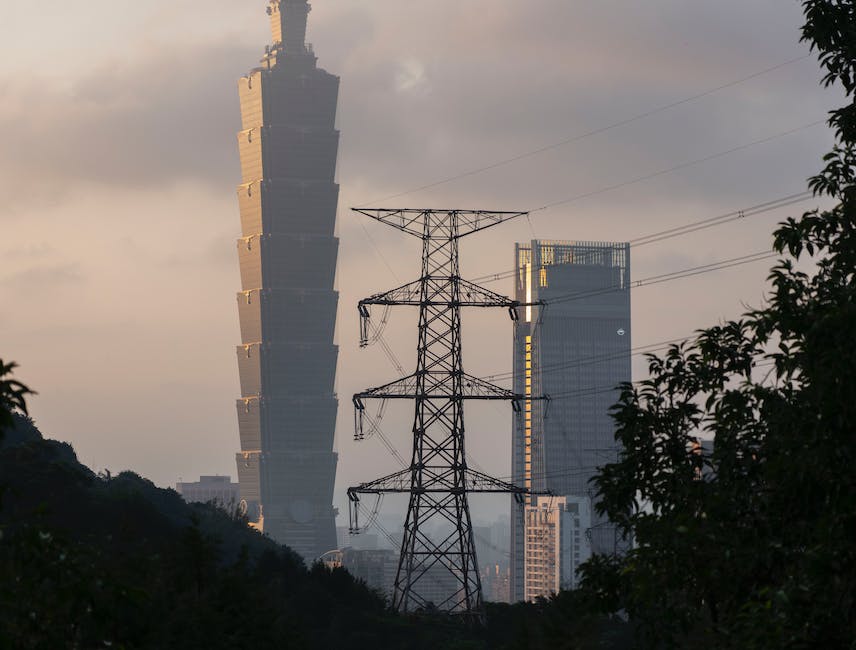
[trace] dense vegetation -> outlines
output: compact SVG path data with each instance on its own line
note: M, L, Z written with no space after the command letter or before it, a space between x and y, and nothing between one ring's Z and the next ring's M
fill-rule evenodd
M189 506L173 491L161 490L132 473L99 477L78 463L69 445L43 439L27 420L19 416L0 452L0 475L6 487L4 508L0 514L3 538L0 544L0 645L5 648L84 648L107 647L146 648L267 648L275 638L278 648L330 648L343 639L376 641L381 633L395 639L396 627L387 625L383 601L343 571L307 570L297 557L211 506Z
M638 641L642 647L775 648L856 648L856 346L852 343L856 326L856 93L856 4L851 0L807 0L803 37L818 53L825 72L823 83L840 85L851 102L829 117L838 143L825 159L825 169L808 183L817 195L835 198L835 207L786 220L774 234L774 248L783 256L771 272L772 290L765 307L748 312L744 318L702 331L694 340L671 348L664 357L650 356L650 378L636 386L626 386L614 413L624 451L617 463L605 467L595 482L601 496L598 507L635 539L637 547L624 558L597 558L586 567L584 590L598 600L604 611L625 611L639 627ZM699 437L715 439L715 452L706 457L695 447Z
M308 569L296 555L247 527L245 523L209 505L187 505L174 491L161 489L132 473L97 475L78 462L71 445L45 439L25 415L27 388L11 381L8 365L0 376L0 437L0 482L5 488L5 500L0 506L0 648L19 650L114 648L138 649L203 648L207 650L252 648L337 649L383 649L626 648L625 624L596 614L581 615L573 594L565 594L551 602L514 606L490 605L486 629L474 629L443 618L402 617L388 611L384 600L342 570L329 571L319 565Z

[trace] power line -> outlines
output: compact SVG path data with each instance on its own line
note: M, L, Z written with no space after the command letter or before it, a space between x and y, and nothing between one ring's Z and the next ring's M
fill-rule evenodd
M631 247L638 247L703 230L760 214L766 213L776 209L802 202L813 197L813 192L804 191L744 209L735 211L714 217L637 238L630 241Z
M686 269L653 276L633 282L629 289L653 285L735 267L776 257L777 253L765 250L743 256L715 262ZM603 289L572 293L557 297L546 301L546 305L554 304L606 294L623 290L615 286ZM612 354L592 357L567 364L553 364L545 367L546 372L555 372L566 368L585 365L603 360L618 358L625 355ZM631 353L636 350L635 354L655 351L671 344L684 340L684 337L655 344L651 344L632 349ZM489 381L500 379L512 379L516 374L512 372L501 375L492 375L484 378ZM584 389L586 393L597 394L614 390L616 387L602 387L598 389ZM378 424L370 422L375 430L379 430ZM383 442L389 448L389 442L383 435ZM550 396L553 400L563 395L559 394ZM390 358L391 362L400 368L396 361ZM398 456L396 449L394 454Z
M582 476L590 473L598 469L599 465L595 466L580 466L570 469L560 470L556 470L549 472L535 472L531 473L532 480L541 479L557 478ZM499 477L503 480L516 480L513 475ZM517 480L521 479L518 475Z
M812 122L722 151L699 158L619 183L549 203L528 212L532 213L547 210L559 206L632 185L680 170L716 159L762 144L803 131L818 125L825 124L827 120L823 119Z
M694 101L777 70L812 56L808 54L788 60L776 65L674 102L668 103L636 115L584 133L576 136L568 137L556 142L477 168L467 171L409 190L390 195L372 202L379 203L436 187L464 178L476 175L583 140L591 137L641 120L659 113Z
M574 390L556 394L550 396L550 400L569 399L573 397L588 396L610 393L618 390L618 386L600 386ZM583 475L592 471L598 469L599 465L595 466L580 466L562 470L556 470L548 472L535 472L531 474L533 479L568 477ZM775 360L769 360L754 365L753 369L761 369L775 366ZM511 480L515 478L512 474L498 477L501 480ZM640 382L632 382L637 385Z
M665 230L640 236L629 241L631 248L638 247L681 236L769 212L805 201L813 197L813 193L806 191L763 202L752 206L696 221ZM520 271L520 269L510 269L505 271L486 275L475 278L471 281L478 283L493 282L512 277ZM538 270L549 267L551 265L542 265Z
M547 364L539 368L540 374L548 374L566 369L598 364L603 361L618 359L628 356L626 352L612 353L578 359L572 362ZM665 349L670 345L684 341L689 337L682 337L660 342L644 345L631 348L629 357L656 352ZM523 374L512 372L498 373L482 377L485 382L501 381L523 376Z
M395 279L398 280L397 274L371 235L364 223L360 221L363 232L376 254L387 268Z
M649 277L631 284L629 289L690 277L772 258L779 254L769 251L761 251L752 254L668 273ZM666 341L638 346L627 353L612 353L579 359L572 362L545 365L540 370L541 374L548 374L567 369L597 364L601 362L660 351L671 345L685 340L690 337L681 337ZM568 294L546 301L546 305L610 293L623 290L614 286L603 289ZM514 371L484 376L484 381L494 381L512 379L523 375Z
M777 257L777 253L767 250L743 256L668 273L658 275L632 282L629 287L630 289L648 286L708 273ZM611 287L603 289L572 293L545 301L547 305L582 299L595 296L625 290L619 287Z
M571 391L567 391L550 396L551 401L559 399L567 399L573 397L596 395L612 392L618 390L619 386L603 386L578 389ZM775 365L775 361L767 361L762 363L758 363L753 366L753 369L760 369ZM635 385L641 382L630 382Z

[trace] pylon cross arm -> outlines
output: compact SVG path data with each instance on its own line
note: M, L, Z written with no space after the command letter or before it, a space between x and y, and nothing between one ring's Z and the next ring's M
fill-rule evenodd
M425 219L430 217L435 219L439 216L447 216L450 222L454 220L456 224L456 231L455 238L459 238L515 218L528 215L527 211L492 211L470 210L436 210L414 209L374 209L352 208L353 211L359 213L421 239L425 238Z
M409 492L411 484L412 470L408 468L380 478L373 481L349 488L347 493L351 502L359 501L359 494L369 494L392 493Z
M361 315L368 316L365 307L372 305L430 306L465 307L503 307L511 309L522 306L520 302L489 290L476 284L458 277L430 277L424 280L420 279L381 293L375 294L358 302L358 309ZM449 300L447 288L450 282L456 282L459 289L459 300ZM423 296L423 285L425 290Z
M357 409L362 409L362 400L367 399L405 399L415 397L417 384L417 376L413 374L375 388L371 388L356 394L352 398Z
M419 299L422 285L421 280L417 280L387 291L375 294L359 302L358 308L362 314L362 307L366 305L420 305Z
M463 481L455 486L444 486L440 483L436 487L422 488L411 485L412 469L408 468L366 483L349 488L347 492L351 502L359 502L359 495L364 494L406 493L416 492L452 494L458 491L469 493L502 493L520 495L549 495L550 491L534 491L528 488L518 486L475 470L468 468L462 470Z
M491 291L472 282L461 279L459 280L460 306L491 307L505 307L511 309L518 307L521 303L505 296Z
M459 386L444 380L436 382L436 391L418 392L418 378L416 374L412 374L381 386L373 388L354 394L353 399L354 404L357 409L364 409L363 400L370 399L412 399L417 397L425 399L435 399L452 398L456 396L454 390ZM465 399L496 400L503 400L515 402L544 398L527 396L503 388L475 376L460 372L460 398Z
M506 400L516 402L527 398L526 396L500 387L487 381L463 372L461 381L462 397L468 399Z
M529 495L549 495L550 491L536 491L525 487L521 487L472 469L467 468L464 475L465 479L466 491L470 493L509 493L522 496Z

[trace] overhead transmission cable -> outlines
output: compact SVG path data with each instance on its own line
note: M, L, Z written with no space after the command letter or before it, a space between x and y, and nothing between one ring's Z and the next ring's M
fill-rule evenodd
M631 283L630 288L637 288L643 286L648 286L734 267L776 257L778 253L768 250L764 250L755 253L676 271L652 276ZM560 303L620 291L618 287L607 287L609 288L578 292L556 297L546 301L547 305ZM382 442L396 459L404 465L406 465L398 451L383 433L380 428L379 423L370 418L370 423L373 432L377 432ZM612 387L602 390L598 388L590 389L585 389L584 394L597 394L616 389ZM389 359L397 369L401 371L401 366L390 350ZM660 344L641 346L642 349L665 345L673 341L668 341ZM563 394L551 395L551 399L561 398ZM557 364L556 368L560 370L562 364ZM383 340L379 335L378 340Z
M542 211L622 188L693 166L714 160L758 145L767 143L805 130L826 123L826 119L821 119L784 131L699 158L688 161L625 181L549 203L528 211L530 214Z
M629 289L638 288L644 286L648 286L708 273L777 257L779 254L768 249L762 251L738 257L689 268L678 271L657 275L631 282ZM614 286L603 289L579 292L556 297L546 301L547 305L571 301L623 290Z
M648 117L655 114L701 98L730 87L740 84L810 57L810 55L803 55L765 69L674 102L669 103L618 122L527 152L512 157L504 160L423 186L395 194L369 203L378 203L440 185L465 177L474 175L578 141ZM795 132L789 131L699 160L689 162L667 170L662 170L651 175L606 188L542 206L532 211L540 211L559 205L635 183L709 160ZM363 232L375 252L394 277L396 273L377 245L366 227L362 225ZM795 129L800 130L808 126Z
M750 217L766 213L802 202L813 197L813 192L804 191L760 203L752 206L696 221L669 229L645 235L629 240L631 248L638 247L689 234L702 230L729 223ZM471 280L476 283L482 283L493 282L512 277L519 272L519 269L510 269L502 272L487 274ZM537 271L550 265L542 265Z
M730 268L777 257L778 253L768 250L739 257L723 260L678 271L653 276L631 283L630 289L644 286L648 286ZM548 364L541 369L542 374L548 374L572 368L595 364L625 357L628 353L611 353L606 355L598 355L568 362ZM607 288L578 292L567 294L545 301L547 305L591 297L624 290L616 287ZM667 348L671 345L684 340L689 337L682 337L661 342L639 346L630 350L630 356L653 353ZM513 379L522 375L513 371L484 376L485 381L492 381ZM558 397L551 394L551 399Z
M565 369L597 364L603 361L625 358L628 353L622 352L586 357L569 362L554 363L541 366L539 370L543 375ZM635 347L630 350L631 356L647 354L667 349L669 345L676 344L684 341L688 337L682 337ZM480 377L485 381L491 382L512 379L524 374L511 371Z
M722 85L699 94L658 108L611 125L528 152L500 162L428 185L382 199L386 200L450 182L459 178L476 174L577 141L644 118L664 110L675 107L772 71L808 57L808 54L737 80ZM820 120L719 152L616 184L550 203L528 212L538 212L637 183L724 156L798 132L825 122ZM635 245L642 245L699 230L754 214L791 204L781 202L789 200L795 203L808 197L808 193L802 193L754 207L759 211L750 213L750 209L736 213L713 218L687 226L653 234L647 238L642 238ZM669 281L770 258L776 255L765 251L762 257L756 254L672 273L655 276L632 283L631 288ZM403 374L403 368L381 333L377 332L374 337L397 370ZM595 295L616 289L610 289L597 292L583 292L552 299L553 303ZM391 273L395 272L376 245L367 229L363 227L364 233ZM401 456L375 423L374 430L381 433L380 437L391 453L399 459ZM487 282L499 279L499 273L488 277Z
M812 198L814 194L810 191L804 191L759 204L740 210L733 211L722 215L705 219L681 226L669 229L630 240L631 247L638 247L703 230L728 223L796 204Z
M719 91L755 78L809 57L811 55L804 55L779 64L675 102L670 103L619 122L518 155L508 159L407 191L398 193L369 203L378 203L440 185L468 176L481 173L594 135L637 121L665 110L679 106ZM792 134L812 126L825 123L824 119L727 150L652 173L641 177L544 205L528 212L538 212L631 185L727 155ZM363 233L371 246L393 277L397 277L395 271L377 245L366 227L362 225Z
M729 82L708 89L702 92L660 106L599 128L574 136L570 136L550 144L518 154L502 160L457 174L434 182L401 192L370 202L376 204L450 183L460 179L473 176L504 166L574 143L644 119L657 114L697 100L723 90L746 82L808 58L811 54L806 54L783 62Z
M532 213L539 212L625 187L719 158L805 130L826 123L826 119L818 120L784 131L693 160L688 161L625 181L548 203L536 208L520 213L528 218ZM386 265L395 276L394 271L377 247L367 229L363 226L364 232ZM716 218L712 218L710 226L699 224L698 230L720 224ZM488 276L487 281L495 281L502 278L503 273ZM723 216L721 223L727 223L729 219ZM797 199L797 195L792 195L794 202L803 199ZM695 230L688 230L679 234L686 234ZM731 220L738 219L739 215L728 215L735 217ZM661 239L654 239L646 243L652 243ZM782 207L789 204L785 203L774 207ZM665 230L662 239L667 239ZM509 221L516 217L510 217Z

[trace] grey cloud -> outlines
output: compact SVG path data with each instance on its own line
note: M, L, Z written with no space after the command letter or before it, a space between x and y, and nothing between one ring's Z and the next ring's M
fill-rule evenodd
M73 83L70 90L55 87L49 78L23 77L6 81L0 90L0 129L6 134L4 146L0 153L0 169L16 196L60 191L75 183L104 184L113 186L146 187L169 186L188 179L222 186L237 182L238 174L233 133L240 128L235 82L255 53L223 43L211 43L207 47L177 48L160 52L147 59L111 63Z
M55 255L59 252L55 247L45 242L39 243L32 243L19 246L5 248L0 254L0 259L7 261L12 260L24 260L43 259L51 257Z
M211 0L211 21L199 26L199 3L192 0L150 0L155 16L138 30L165 29L170 38L93 51L105 63L57 83L48 68L21 63L19 73L0 79L0 186L4 199L0 214L19 213L0 248L9 249L14 241L39 241L60 220L73 235L51 240L63 255L18 259L0 272L0 294L56 275L67 296L55 301L30 292L30 312L5 313L3 340L14 340L16 360L38 359L43 370L27 377L41 392L48 431L66 430L98 466L131 465L164 484L182 473L234 472L237 321L233 293L239 285L233 244L240 224L231 190L238 180L236 79L256 64L267 38L263 1ZM799 3L779 0L724 0L704 3L681 0L431 0L315 0L309 34L322 66L343 78L338 119L341 127L340 395L388 380L395 375L380 349L357 351L356 300L414 277L419 247L391 230L365 224L395 272L390 275L347 206L406 190L618 121L798 56ZM528 209L621 182L814 120L840 100L819 88L816 62L804 61L684 106L525 160L396 200L396 204ZM531 230L523 220L466 242L465 273L473 276L510 268L512 242L537 237L624 240L801 190L830 141L821 127L700 165L533 215ZM755 299L765 275L763 264L648 288L634 294L634 344L658 341L689 332L713 318L740 312L739 299ZM634 276L639 278L751 252L768 244L774 214L634 252ZM467 330L468 370L477 374L509 369L508 323L499 315L483 331ZM351 415L344 400L340 412L340 486L374 476L378 448L359 449L350 440ZM386 335L398 356L410 368L414 347L414 315L396 314ZM87 386L106 385L111 416L94 421L78 408ZM157 436L138 435L128 414L158 403ZM494 432L507 431L507 415L494 413L479 429L495 425L487 462L508 463ZM116 30L144 5L114 3L102 29ZM410 422L394 414L386 429L405 450ZM177 394L162 388L164 375L190 377L190 388ZM85 378L68 382L58 358L85 365ZM91 242L110 252L109 263L91 257ZM135 365L158 369L128 379L126 369ZM64 201L51 211L34 204L40 198ZM85 274L63 264L70 259L86 260ZM63 338L69 313L79 329ZM55 57L63 48L51 41L44 45ZM493 283L490 288L507 293L507 283ZM37 328L47 322L57 336Z
M342 76L340 180L354 187L377 187L381 193L409 189L609 124L801 54L795 38L799 10L772 0L711 6L667 0L638 3L587 3L547 0L524 4L477 0L468 3L440 2L427 6L379 0L370 8L348 2L316 8L309 31L323 66ZM0 90L0 127L8 136L0 161L6 182L31 198L80 182L154 188L190 180L221 188L233 186L239 177L233 136L239 125L235 80L255 64L263 44L254 48L222 41L171 46L143 59L112 63L76 81L68 93L37 77L6 79ZM560 198L566 189L582 192L720 150L723 143L740 144L823 114L822 93L813 93L817 73L805 62L664 114L439 190L432 195L479 199L487 193L502 202L516 197L531 205ZM669 190L705 191L709 178L702 182L665 182Z
M353 185L382 187L390 193L428 183L615 122L749 74L805 52L797 43L798 8L764 2L716 4L715 9L681 2L625 3L582 3L548 0L534 3L467 3L449 14L449 7L412 18L434 39L401 34L409 10L384 4L376 13L375 42L362 44L328 67L343 75L341 178ZM433 196L470 197L495 196L497 201L522 200L531 205L599 188L748 142L823 116L829 97L817 91L817 67L807 60L643 121L482 175L410 197L413 201ZM723 190L711 181L711 169L729 178L728 163L709 165L698 174L677 174L650 185L662 190L714 197ZM431 92L396 92L395 81L404 60L422 63ZM819 156L829 141L815 133L790 138L788 151L806 151ZM773 165L754 167L755 186L783 173L779 155ZM803 183L806 156L794 157L792 180ZM744 170L742 192L753 193ZM757 160L752 156L736 155L733 160Z
M0 285L10 289L31 292L40 292L53 291L68 285L75 285L84 281L84 276L78 263L62 263L28 267L0 277Z

